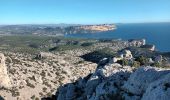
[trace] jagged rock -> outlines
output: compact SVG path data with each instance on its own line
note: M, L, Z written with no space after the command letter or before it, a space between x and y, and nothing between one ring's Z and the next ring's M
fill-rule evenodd
M135 95L142 95L148 87L148 85L154 81L155 81L169 73L170 73L170 70L164 71L162 70L164 69L149 67L142 67L138 69L133 73L131 74L127 82L124 84L123 89L128 92Z
M148 63L153 64L154 62L151 57L150 59L149 57Z
M37 54L36 58L39 59L49 58L50 56L50 58L54 56L53 55L52 53L44 52L39 52L41 53Z
M10 88L11 86L10 78L9 78L6 65L5 64L5 58L4 54L0 53L0 88L4 87L5 88Z
M130 50L122 50L124 51L120 52L120 57L123 59L132 59L133 58L132 54Z
M101 96L103 99L107 99L109 100L110 96L109 98L108 95L116 97L119 92L119 89L122 85L125 80L127 80L127 79L132 71L131 67L127 66L124 66L124 67L119 64L115 63L111 64L110 63L103 66L98 66L98 67L94 73L86 78L82 79L77 82L72 84L71 87L75 87L70 90L68 90L68 88L67 84L65 87L61 87L59 90L58 100L63 100L67 99L68 100L66 96L67 95L67 91L72 91L75 95L69 96L72 97L79 97L73 99L83 100L79 98L82 98L87 97L88 100L100 100L101 98ZM79 88L80 90L81 91L85 91L77 96L74 90L75 88ZM70 85L69 83L68 85ZM73 85L74 84L76 85ZM70 89L72 88L69 88Z
M122 57L113 57L112 61L113 63L117 63L119 61L123 59Z
M163 59L164 58L160 55L155 57L155 62L161 63Z
M132 73L132 69L128 66L122 66L118 64L114 63L112 64L107 64L104 66L99 66L93 74L89 76L85 79L78 80L78 82L70 84L70 83L65 86L67 87L62 87L59 92L58 99L56 100L68 100L72 98L72 99L81 100L87 99L88 100L123 100L152 100L150 99L157 100L169 100L170 96L170 70L152 67L149 66L143 67L138 68L135 72ZM79 91L76 90L78 89Z
M113 57L112 62L115 63L120 60L127 59L127 60L131 60L133 58L132 54L130 50L125 50L127 49L123 50L118 53L118 57Z
M170 73L168 74L167 74L158 80L157 81L153 81L148 87L146 90L146 91L143 96L142 99L143 100L169 100L170 96Z
M134 39L130 39L132 40L129 40L129 44L130 46L134 46L139 47L146 44L146 40L144 39L138 40Z
M123 83L129 76L132 71L132 69L128 66L124 66L124 67L119 64L115 63L111 64L110 64L103 66L105 67L102 67L96 71L94 75L98 74L96 75L98 76L100 80L98 84L95 88L96 88L95 91L95 98L93 95L88 99L93 100L100 100L100 97L103 96L104 96L103 98L107 100L110 100L112 96L117 97L118 97L117 94L119 94L120 90L119 89ZM88 87L88 85L92 85L91 84L87 84L87 90L91 88ZM111 97L108 97L109 96Z

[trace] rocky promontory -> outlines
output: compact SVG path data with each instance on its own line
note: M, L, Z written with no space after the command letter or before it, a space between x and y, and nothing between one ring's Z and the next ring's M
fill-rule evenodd
M121 65L120 63L115 63L111 60L107 61L104 66L99 64L95 72L91 74L84 78L82 78L73 83L69 83L64 85L60 87L56 93L56 100L152 100L169 100L170 96L170 69L168 68L158 68L154 66L141 66L133 67L128 65L128 66Z

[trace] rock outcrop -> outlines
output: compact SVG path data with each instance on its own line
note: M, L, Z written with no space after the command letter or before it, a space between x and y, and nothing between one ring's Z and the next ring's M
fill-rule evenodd
M155 45L150 45L146 44L148 45L144 45L140 47L143 48L147 49L151 51L155 51Z
M144 39L138 40L134 39L130 39L132 40L129 40L129 45L131 46L135 46L139 47L145 45L146 44L146 40Z
M5 58L4 54L0 53L0 88L10 88L11 86L10 79L7 72L7 68L5 64Z
M57 93L56 94L57 100L85 100L83 99L90 100L152 100L169 100L170 96L170 70L152 67L150 66L144 66L139 68L135 71L133 73L133 69L129 66L120 66L122 65L115 63L111 63L113 64L107 64L103 66L98 66L98 67L95 72L95 73L88 75L86 78L77 80L77 82L67 84L59 88Z
M132 68L129 66L124 66L124 67L119 64L115 63L111 64L108 64L104 66L98 66L98 67L95 72L95 73L88 75L86 78L78 80L76 83L71 84L67 84L59 88L59 94L57 94L57 100L69 100L74 99L81 100L85 99L92 100L98 100L102 98L105 99L109 99L108 95L112 96L116 96L120 91L119 89L122 85L124 81L126 81L132 71ZM71 92L73 94L67 94ZM75 90L70 90L70 89L74 89Z
M131 93L135 95L140 95L144 94L149 85L153 82L159 79L160 79L169 73L170 73L170 70L164 70L159 68L149 67L141 67L132 74L131 75L126 83L124 84L123 89L127 91L129 93Z
M133 58L132 54L130 50L125 50L121 51L119 56L123 59L132 59Z

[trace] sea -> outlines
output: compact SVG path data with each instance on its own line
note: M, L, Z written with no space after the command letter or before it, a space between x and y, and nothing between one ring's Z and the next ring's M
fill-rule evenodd
M146 43L149 44L153 44L155 45L157 50L159 51L166 52L170 52L170 23L136 23L124 24L118 23L120 24L116 24L117 28L116 30L104 32L95 33L77 34L66 34L65 37L80 38L84 38L101 39L120 39L124 40L133 39L146 39Z

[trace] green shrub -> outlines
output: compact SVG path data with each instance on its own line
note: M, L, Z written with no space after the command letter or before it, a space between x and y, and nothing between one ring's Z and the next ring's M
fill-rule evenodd
M83 43L80 45L84 47L93 45L93 43L87 42Z
M122 62L123 67L124 66L128 66L129 65L129 61L127 59L123 59Z
M140 62L136 61L135 60L132 64L132 67L140 67Z
M161 67L161 63L160 62L156 62L152 65L156 67Z
M141 56L137 58L136 61L140 62L140 65L147 65L149 63L149 59L143 56Z
M35 95L34 95L30 98L33 100L35 99Z
M124 66L128 66L129 65L129 61L127 59L123 59L116 62Z

